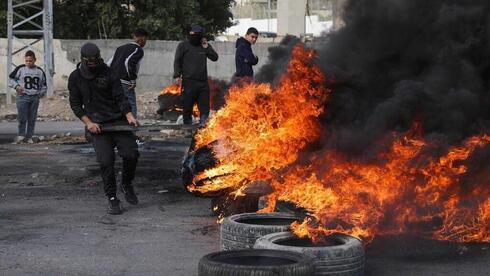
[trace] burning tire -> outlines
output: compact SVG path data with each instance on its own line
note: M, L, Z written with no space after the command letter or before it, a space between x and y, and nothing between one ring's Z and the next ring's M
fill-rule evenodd
M220 245L222 250L232 250L253 248L257 239L265 235L273 233L288 231L290 230L290 224L297 220L301 220L301 218L293 214L285 213L245 213L230 216L225 218L221 226L220 235Z
M309 255L314 260L316 272L314 275L340 275L344 276L353 275L362 275L364 270L364 260L365 254L361 241L351 236L343 234L336 234L329 236L325 242L320 244L314 244L308 239L297 238L292 232L283 232L266 235L260 238L256 241L254 248L263 249L271 249L288 251L301 253Z
M260 250L255 250L250 249L246 250L225 251L210 253L199 260L198 271L198 276L227 276L231 275L238 276L247 276L251 275L264 276L282 275L280 276L306 276L313 275L314 271L314 266L312 260L308 257L298 253L264 249Z

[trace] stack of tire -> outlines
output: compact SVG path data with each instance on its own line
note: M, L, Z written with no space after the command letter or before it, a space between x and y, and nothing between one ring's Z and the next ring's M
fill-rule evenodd
M235 250L253 248L257 239L263 236L274 233L282 232L290 230L290 224L302 219L296 215L288 213L244 213L242 214L238 214L227 217L222 222L220 230L220 246L222 250Z
M335 234L329 237L330 243L322 245L314 244L302 244L298 238L290 231L290 224L295 221L303 219L294 214L288 213L269 213L265 214L253 213L245 213L230 216L225 218L221 226L220 237L221 252L212 253L205 256L199 262L198 276L226 276L224 275L245 276L252 275L257 276L280 275L291 276L314 275L326 275L347 276L362 275L364 270L364 248L360 240L352 236L341 234Z

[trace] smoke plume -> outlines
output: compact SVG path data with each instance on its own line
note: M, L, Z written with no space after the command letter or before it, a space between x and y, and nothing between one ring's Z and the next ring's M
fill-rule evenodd
M346 26L327 37L328 42L318 50L318 63L326 75L336 79L334 91L326 107L326 113L322 119L326 129L324 140L329 147L335 147L346 153L361 154L371 150L371 145L389 131L406 131L415 118L421 118L423 129L427 138L433 138L450 144L479 133L488 128L490 100L488 91L490 76L490 2L482 0L465 1L447 0L354 0L347 4L344 16Z

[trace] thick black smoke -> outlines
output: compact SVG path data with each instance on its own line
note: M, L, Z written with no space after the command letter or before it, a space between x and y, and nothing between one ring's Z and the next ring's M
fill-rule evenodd
M267 63L262 66L259 71L255 76L255 81L262 83L270 83L275 84L286 70L288 62L291 58L293 48L296 44L300 43L300 39L294 36L285 36L281 41L278 46L270 47L268 48L269 54L268 58Z
M327 130L324 139L328 144L348 153L359 154L371 150L372 145L389 131L406 131L415 118L421 118L426 137L436 138L450 144L483 131L489 125L490 111L489 83L490 79L490 0L460 1L456 0L354 0L347 4L344 18L346 23L345 27L328 37L328 42L319 51L318 63L328 77L334 77L337 82L322 119Z

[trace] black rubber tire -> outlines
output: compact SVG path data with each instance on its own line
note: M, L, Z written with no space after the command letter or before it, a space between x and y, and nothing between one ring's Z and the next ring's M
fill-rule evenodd
M278 244L279 242L288 240L295 239L295 235L290 232L281 232L267 235L257 239L254 248L259 249L268 249L281 250L306 254L312 258L315 264L315 275L336 275L340 276L363 275L365 259L365 255L364 248L360 240L351 236L343 234L334 234L333 238L339 241L341 245L325 246L311 247L291 246Z
M314 271L313 261L308 257L298 253L264 249L260 250L248 249L244 250L223 251L211 253L201 258L198 265L198 276L275 276L279 275L284 276L308 276L313 275ZM268 260L280 260L285 263L275 264L264 264L262 265L255 261L263 262Z
M288 231L290 230L290 224L274 225L265 225L245 223L246 220L276 219L293 220L301 220L301 217L294 214L286 213L243 213L226 217L221 224L220 235L220 245L222 250L232 250L253 248L256 240L261 237L272 233Z

